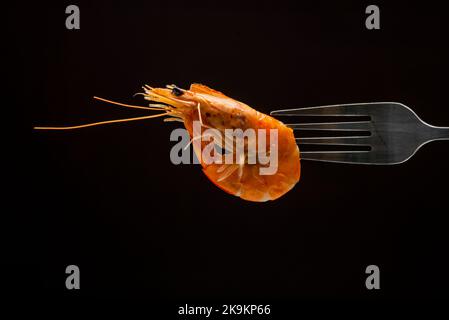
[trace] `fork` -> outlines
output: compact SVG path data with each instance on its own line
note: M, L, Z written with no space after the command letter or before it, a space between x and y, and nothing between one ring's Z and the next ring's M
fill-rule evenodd
M429 142L436 140L449 140L449 127L438 127L430 125L420 119L414 111L403 104L394 102L375 102L373 103L359 103L322 106L272 111L270 114L279 118L295 116L306 117L310 116L317 117L357 117L362 116L370 119L365 121L359 121L296 123L285 123L295 131L310 130L314 133L320 133L320 131L331 131L337 134L355 132L351 136L323 137L317 136L296 138L298 145L315 145L320 151L301 151L301 159L330 162L378 165L387 165L403 163L412 157L420 147ZM325 151L325 146L343 146L350 150L338 151ZM370 150L353 150L362 146ZM362 136L362 131L369 134Z

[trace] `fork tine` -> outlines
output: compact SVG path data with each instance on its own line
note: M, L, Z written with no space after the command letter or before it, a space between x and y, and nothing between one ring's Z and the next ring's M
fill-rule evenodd
M322 152L308 151L304 151L300 153L301 160L308 160L329 162L344 163L349 163L368 164L373 162L369 160L371 151L332 151Z
M304 144L325 145L352 145L369 146L369 140L370 136L346 136L342 137L308 137L296 138L297 144Z
M318 130L341 131L368 131L372 129L372 125L370 121L357 121L353 122L338 122L316 123L312 123L290 124L285 124L289 127L295 130L301 129L306 130Z
M356 103L354 104L346 104L334 105L311 107L301 108L295 109L275 110L270 113L270 115L275 116L369 116L369 111L367 107L378 103Z

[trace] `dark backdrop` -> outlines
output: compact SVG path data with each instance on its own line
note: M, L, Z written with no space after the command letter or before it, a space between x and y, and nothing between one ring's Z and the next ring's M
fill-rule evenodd
M81 29L74 31L65 29L65 8L71 2L12 5L7 11L7 92L3 110L12 111L12 117L2 119L10 129L5 135L4 208L4 277L12 293L22 296L137 298L177 302L204 301L298 302L304 299L331 299L426 298L441 297L446 282L447 202L449 143L437 142L424 146L409 162L394 166L357 166L302 161L302 178L294 189L276 202L250 203L224 193L209 182L198 166L174 166L169 159L171 130L180 124L162 123L159 119L63 132L34 132L33 125L66 125L146 114L137 110L123 109L92 100L93 94L134 105L144 103L140 97L131 97L144 84L159 86L174 83L184 88L194 81L207 84L266 113L273 109L353 102L396 101L412 107L427 123L449 126L449 110L447 100L448 45L444 8L436 3L411 3L380 4L381 30L370 31L365 28L366 2L345 3L266 1L187 4L147 1L75 1L81 11ZM65 266L76 263L81 269L81 291L65 290ZM373 263L381 267L381 290L365 290L365 267Z

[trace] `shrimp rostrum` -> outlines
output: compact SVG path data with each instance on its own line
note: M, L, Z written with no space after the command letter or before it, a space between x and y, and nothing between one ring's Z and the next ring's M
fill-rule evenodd
M260 202L277 199L293 188L300 178L300 155L292 129L284 125L281 121L259 112L245 104L229 97L204 85L198 84L191 84L189 91L170 84L164 88L153 88L146 85L142 94L146 100L151 101L149 107L142 107L126 105L99 98L98 99L123 106L162 111L158 114L135 118L106 121L84 125L69 127L38 127L34 129L72 129L109 123L145 119L163 116L167 116L166 121L177 121L182 122L189 133L195 154L205 174L213 183L226 192L246 200Z

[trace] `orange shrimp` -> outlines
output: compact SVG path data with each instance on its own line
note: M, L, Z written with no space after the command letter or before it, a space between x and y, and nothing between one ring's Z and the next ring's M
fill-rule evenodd
M300 178L300 153L292 129L284 125L281 121L259 112L245 104L229 97L204 85L193 83L188 91L172 85L162 88L143 87L144 91L143 95L145 99L160 104L151 104L147 107L127 105L95 97L100 100L128 107L163 111L163 113L141 117L106 121L70 127L38 127L34 129L74 129L102 124L145 119L163 116L169 116L163 121L182 121L192 140L194 151L202 166L203 171L210 180L222 190L246 200L260 202L277 199L293 188ZM254 155L257 162L248 161L252 152L249 147L251 137L246 137L243 150L238 158L237 153L232 154L234 163L225 162L226 153L215 155L214 161L208 161L203 156L209 140L205 135L206 129L216 129L212 132L224 133L224 137L214 137L213 142L222 148L223 142L227 146L234 146L235 140L228 145L225 140L230 137L224 132L228 129L255 130L264 129L262 135L269 143L262 146L259 140L254 141L258 152L270 153L273 147L277 152L277 161L275 173L270 174L261 174L261 169L266 168L267 164ZM200 123L200 135L195 135L194 122ZM271 141L271 131L277 131L277 141ZM199 143L197 138L203 138Z

